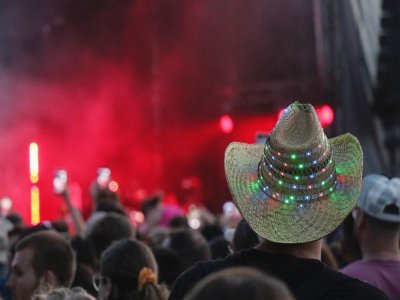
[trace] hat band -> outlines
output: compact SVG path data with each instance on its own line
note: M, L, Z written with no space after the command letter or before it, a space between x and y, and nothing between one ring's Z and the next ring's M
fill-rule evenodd
M291 189L292 193L283 193L278 191L271 186L273 185L268 185L262 174L261 168L263 167L259 163L258 172L259 178L257 183L261 184L261 190L269 197L280 201L285 203L289 203L293 201L308 201L323 198L334 191L336 187L337 182L336 177L336 173L334 172L329 175L329 179L328 183L323 182L319 183L307 185L286 184L279 179L277 183L282 185L284 187ZM297 196L296 192L303 190L303 193L306 190L311 192L317 188L323 186L327 188L319 193L309 193L298 195Z
M303 201L318 200L325 197L336 189L337 180L336 176L335 165L332 159L332 154L328 143L325 142L318 144L318 146L302 153L281 153L276 151L269 145L270 139L267 139L267 141L262 158L258 166L258 183L262 191L269 197L287 203L294 201ZM324 134L323 141L327 140Z

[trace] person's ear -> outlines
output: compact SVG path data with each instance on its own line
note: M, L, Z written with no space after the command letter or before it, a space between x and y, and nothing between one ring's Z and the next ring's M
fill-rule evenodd
M53 287L57 286L58 282L57 276L56 275L53 271L49 270L46 270L40 279L39 283L41 287L42 286Z
M357 208L357 216L355 219L354 224L354 228L357 235L359 235L361 230L365 229L367 221L367 219L365 213L361 209Z

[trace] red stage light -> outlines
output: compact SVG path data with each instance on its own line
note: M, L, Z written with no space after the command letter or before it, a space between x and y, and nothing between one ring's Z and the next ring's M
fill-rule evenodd
M322 126L324 127L329 125L333 122L334 118L334 113L332 108L328 105L324 105L318 109L317 112L318 116Z
M111 181L108 186L111 191L113 192L117 192L119 188L119 186L117 182L115 181Z
M222 115L220 119L220 127L222 131L222 132L227 133L231 133L233 129L233 122L232 118L228 115Z
M329 125L333 122L334 118L334 112L332 108L328 105L324 105L320 107L315 107L316 112L322 127L325 127ZM278 114L278 120L281 117L285 110L286 109L281 109Z
M278 121L280 119L285 110L286 109L281 109L278 114Z

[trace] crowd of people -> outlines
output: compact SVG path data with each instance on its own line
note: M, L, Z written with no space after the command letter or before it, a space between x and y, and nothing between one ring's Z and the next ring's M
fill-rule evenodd
M198 300L203 299L277 299L281 300L306 299L372 299L400 299L400 178L392 178L379 174L369 174L363 178L363 152L358 140L350 133L327 139L312 105L295 102L285 110L264 144L231 143L225 151L225 174L238 214L215 216L205 208L198 209L196 226L191 226L189 214L176 212L166 223L161 220L166 208L159 194L143 201L142 209L145 219L142 225L133 224L121 204L116 193L99 187L93 195L95 205L92 215L85 221L71 204L67 188L62 194L69 208L74 222L74 234L63 221L44 222L34 226L26 226L16 211L0 218L0 297L7 300L36 299L172 299Z

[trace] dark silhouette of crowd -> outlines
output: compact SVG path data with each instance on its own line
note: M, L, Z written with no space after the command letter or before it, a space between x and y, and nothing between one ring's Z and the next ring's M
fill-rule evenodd
M225 151L225 171L233 202L219 213L212 213L204 206L174 207L165 203L163 194L155 194L143 200L140 210L145 218L140 222L133 222L117 193L94 182L90 190L93 201L93 211L87 219L83 218L80 211L72 206L67 184L59 194L64 200L72 216L73 229L63 219L42 222L34 226L25 225L16 211L0 217L0 297L7 300L36 299L184 299L188 300L209 299L301 299L400 299L400 179L374 174L363 177L363 162L362 149L357 139L349 133L327 139L312 105L295 102L285 110L264 144L231 143Z

